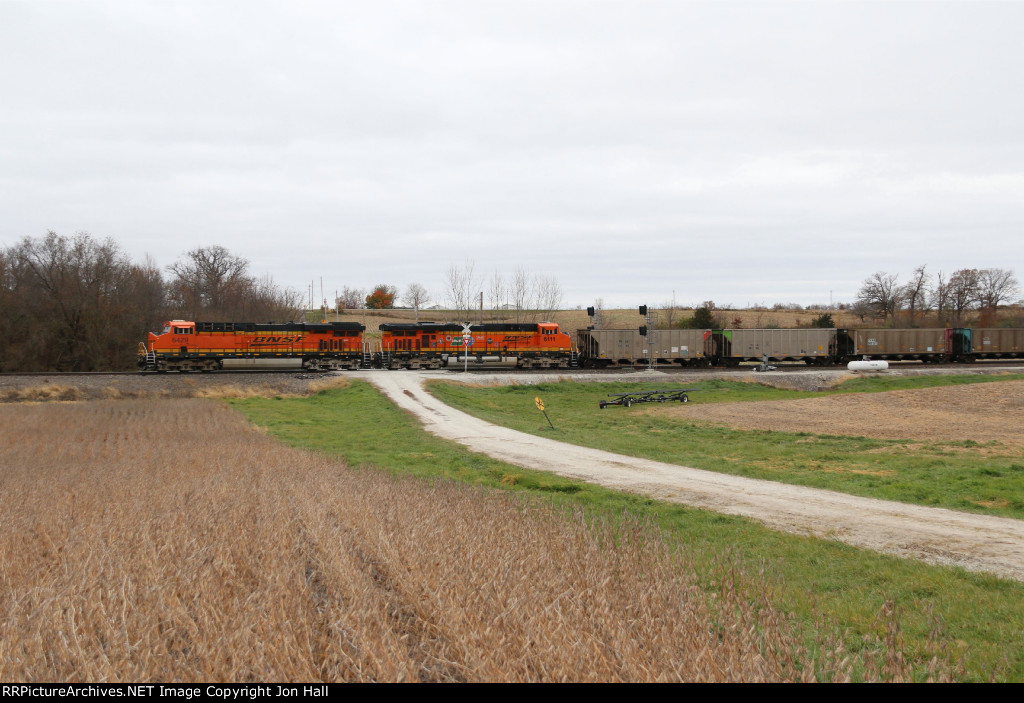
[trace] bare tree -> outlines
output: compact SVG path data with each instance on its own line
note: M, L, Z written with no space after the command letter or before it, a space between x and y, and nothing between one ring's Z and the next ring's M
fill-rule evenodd
M871 305L862 300L857 300L848 307L849 312L858 317L862 323L866 320L867 316L873 314L873 309Z
M679 314L680 309L674 295L672 299L664 301L660 309L658 310L659 328L666 329L670 329L674 328Z
M227 249L221 246L198 247L186 253L183 259L169 266L168 270L175 276L170 285L173 307L189 319L198 319L202 317L209 319L236 319L235 311L230 308L245 293L251 282L247 274L249 262L241 257L232 255Z
M347 286L346 285L336 299L336 305L342 309L360 309L364 307L366 294L363 289Z
M404 298L407 304L412 306L415 312L417 322L418 320L419 310L430 301L430 296L426 288L422 285L418 283L412 283L407 288Z
M500 272L495 270L490 279L488 285L488 295L489 307L494 313L496 318L498 312L505 300L506 289L504 278Z
M187 319L211 321L282 321L294 319L301 314L301 295L294 291L277 287L269 273L258 278L249 275L247 259L232 254L223 246L208 246L194 249L186 253L183 258L167 268L175 275L168 287L170 313Z
M858 293L858 300L870 306L877 316L886 321L898 311L902 297L902 290L898 283L898 275L878 272L865 279Z
M475 262L467 260L461 268L454 264L450 265L446 274L445 287L449 306L460 320L465 321L471 319L475 300L475 294L478 287L477 279L474 272Z
M550 274L538 274L535 278L535 300L538 302L536 306L538 311L548 316L561 308L563 300L563 294L561 286L559 282L555 276Z
M913 327L916 314L926 312L928 302L927 289L931 277L926 271L926 265L921 265L914 270L911 280L903 286L901 293L902 299L908 310L910 323Z
M936 277L936 284L931 293L931 305L936 311L939 325L945 325L952 305L952 300L950 283L946 279L944 274L940 271Z
M518 266L513 274L510 286L510 291L512 302L516 312L516 322L520 324L528 308L532 307L530 298L531 290L531 277L528 271L522 266Z
M273 322L281 322L302 318L304 308L302 292L288 288L282 288L274 282L272 275L268 273L250 280L247 294L236 303L240 319Z
M79 371L129 368L134 361L136 343L141 340L161 305L161 284L159 271L150 271L134 266L113 240L97 241L84 232L69 238L50 232L39 240L27 238L0 256L0 325L4 330L0 366L6 370L68 370Z
M951 275L948 286L949 290L950 305L955 314L955 320L958 324L963 322L965 312L969 310L979 301L979 271L975 269L961 269Z
M1018 290L1018 283L1012 271L1008 269L989 268L978 271L978 303L984 309L995 312L1000 303L1015 295Z

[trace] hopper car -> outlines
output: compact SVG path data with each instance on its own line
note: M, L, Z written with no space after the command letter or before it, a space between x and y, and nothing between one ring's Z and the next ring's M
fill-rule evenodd
M1024 359L1024 330L1013 328L854 329L818 328L783 329L651 330L644 337L637 328L626 329L578 330L577 341L583 366L594 368L641 366L737 366L742 362L802 362L809 365L837 365L864 358L895 361L920 361L926 363L973 362L980 359Z
M671 366L676 365L689 367L710 366L713 361L713 346L708 342L713 330L689 329L667 330L655 330L646 335L641 335L637 328L629 329L590 329L577 331L577 345L584 365L593 368L624 367L639 365Z

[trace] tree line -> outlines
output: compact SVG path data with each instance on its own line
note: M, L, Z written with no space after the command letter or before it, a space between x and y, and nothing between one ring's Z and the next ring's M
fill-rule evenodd
M51 231L41 238L26 238L0 252L0 371L84 371L132 368L138 343L168 319L287 321L302 316L301 295L276 285L270 276L253 276L248 261L217 245L190 250L164 271L148 258L141 263L132 262L113 239L98 240L84 232L67 238Z
M133 261L112 238L100 240L84 232L66 237L51 231L39 238L28 237L0 252L0 371L81 371L130 369L135 365L138 344L169 319L216 321L280 322L305 319L304 295L276 284L270 275L254 276L248 260L220 246L199 247L184 253L178 260L162 269L148 256L142 263ZM554 277L531 274L521 267L507 278L496 271L488 280L476 274L472 262L449 268L443 299L458 320L475 319L484 292L493 317L525 323L561 307L562 289ZM379 284L369 291L345 286L334 303L340 308L394 308L401 301L418 312L432 301L431 295L423 285L413 282L402 295L395 285Z
M459 321L477 320L482 309L489 319L521 323L532 322L561 308L564 298L560 283L554 275L540 273L531 273L520 265L510 275L496 270L489 275L479 274L473 261L467 261L462 266L451 264L445 274L443 291L437 299L445 304L445 310ZM395 285L379 284L369 291L360 288L345 286L336 297L335 304L338 309L391 309L399 306L414 309L418 320L420 311L436 299L421 283L411 283L402 293Z
M918 326L927 317L940 326L965 324L969 316L976 316L982 326L991 324L999 307L1008 303L1020 292L1019 284L1012 270L999 268L961 269L947 275L942 272L931 275L924 264L916 268L908 281L901 284L897 273L877 272L866 278L858 292L856 302L847 308L863 321L870 317L885 324L904 324L911 327Z

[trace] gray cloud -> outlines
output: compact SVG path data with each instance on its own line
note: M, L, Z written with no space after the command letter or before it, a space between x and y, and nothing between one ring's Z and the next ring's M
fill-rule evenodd
M1016 34L1024 19L1024 5L1008 3L470 2L289 3L247 2L11 2L0 3L0 244L53 230L115 237L134 256L150 253L164 266L195 245L222 244L297 289L322 276L328 288L419 281L439 292L447 265L472 259L481 273L523 266L559 276L570 304L657 302L676 294L682 302L819 302L852 298L862 278L879 269L907 274L920 263L948 271L965 266L1022 268L1018 234L1024 221L1024 143L1020 133L1024 60Z

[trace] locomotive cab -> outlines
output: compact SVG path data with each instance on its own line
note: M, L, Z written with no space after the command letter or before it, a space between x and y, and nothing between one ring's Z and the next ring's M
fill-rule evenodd
M195 337L195 322L179 320L164 321L163 330L159 333L148 333L147 351L156 351L157 343L162 348L178 346L183 354L187 351L189 344Z

